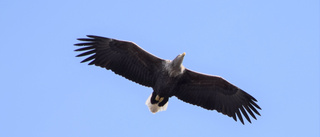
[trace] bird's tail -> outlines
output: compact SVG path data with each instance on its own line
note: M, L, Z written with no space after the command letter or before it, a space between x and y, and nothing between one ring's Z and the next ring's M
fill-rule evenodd
M151 100L152 94L151 94L146 101L146 103L145 103L148 107L151 112L155 114L156 113L160 111L165 111L167 109L168 103L167 101L166 104L162 106L159 106L159 102L154 104L151 103Z

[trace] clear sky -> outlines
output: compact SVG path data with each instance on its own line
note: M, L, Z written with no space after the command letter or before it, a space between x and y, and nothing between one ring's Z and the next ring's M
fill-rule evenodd
M319 51L319 0L275 0L261 1L253 0L233 1L219 0L203 1L169 0L157 1L121 0L117 1L99 0L84 1L80 0L58 0L52 1L30 0L23 1L9 0L1 0L0 5L0 33L1 43L0 56L1 60L0 83L0 137L118 137L122 136L147 137L178 136L253 137L319 137L319 82ZM78 43L77 39L88 34L97 35L135 42L150 53L165 59L173 59L176 55L187 52L183 63L189 69L208 74L219 75L254 96L262 109L257 119L243 125L224 115L182 102L175 97L170 98L167 111L152 114L144 103L152 92L151 88L143 87L104 69L79 63L85 58L77 58L74 43Z

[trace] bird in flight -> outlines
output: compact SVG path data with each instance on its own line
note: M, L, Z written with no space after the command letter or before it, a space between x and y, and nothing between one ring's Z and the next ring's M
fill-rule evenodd
M89 55L89 57L85 58L81 63L90 61L88 65L96 65L111 71L141 85L152 88L153 92L146 101L146 104L151 112L154 113L166 110L168 103L170 97L174 96L183 101L210 110L215 110L234 119L237 122L237 116L244 125L244 121L242 115L251 123L248 113L256 120L255 114L260 115L257 109L261 109L256 103L257 101L254 97L219 76L207 75L190 70L181 65L186 54L184 53L178 55L172 60L165 60L157 57L151 54L132 42L91 35L87 35L88 38L79 38L78 40L83 42L75 44L75 46L84 46L74 51L84 51L76 57L80 57Z

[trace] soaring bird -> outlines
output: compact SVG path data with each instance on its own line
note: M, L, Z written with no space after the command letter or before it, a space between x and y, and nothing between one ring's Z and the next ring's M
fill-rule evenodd
M89 55L91 55L80 63L91 61L88 65L96 65L111 71L141 85L152 88L154 90L145 103L153 114L160 111L166 110L169 98L174 96L183 101L210 110L215 110L234 119L237 122L237 116L243 125L244 123L242 115L251 123L248 113L256 120L255 114L260 115L257 109L262 109L256 104L257 100L252 96L236 86L230 83L221 77L199 73L185 68L182 64L184 58L186 54L184 53L178 55L172 60L165 60L157 57L144 50L136 44L132 42L91 35L87 35L88 38L79 38L78 40L84 42L75 44L75 46L85 46L75 50L76 51L86 51L76 56L79 57Z

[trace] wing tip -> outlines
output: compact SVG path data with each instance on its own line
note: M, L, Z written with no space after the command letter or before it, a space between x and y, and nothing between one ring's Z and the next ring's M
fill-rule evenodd
M77 40L82 41L93 41L94 39L98 39L101 38L99 39L104 38L105 40L105 37L98 36L94 35L85 35L89 38L77 38ZM77 45L82 43L77 43L79 44L74 44Z
M95 39L109 39L111 38L101 37L103 36L91 35L86 35L87 37Z

